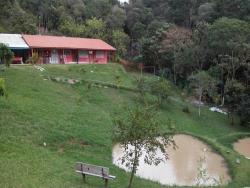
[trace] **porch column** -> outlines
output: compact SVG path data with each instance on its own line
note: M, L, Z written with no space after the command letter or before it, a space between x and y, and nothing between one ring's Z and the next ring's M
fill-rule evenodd
M113 58L112 56L112 61L115 62L115 57L116 53L117 52L113 51L113 56L112 54Z

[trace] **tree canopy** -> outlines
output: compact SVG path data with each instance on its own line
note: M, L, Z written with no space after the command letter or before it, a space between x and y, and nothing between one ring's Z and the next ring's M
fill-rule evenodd
M230 83L238 83L245 87L242 92L243 96L249 96L250 60L250 0L130 0L129 3L121 3L117 0L8 0L0 2L1 11L0 14L0 32L61 35L84 37L99 38L113 45L117 48L119 57L124 58L135 63L143 63L147 66L155 66L157 74L164 72L167 78L171 80L178 86L184 88L189 88L190 76L203 71L217 81L216 88L219 100L211 99L210 102L223 105L230 106L230 102L226 99L231 92L226 92ZM242 102L244 107L250 103Z

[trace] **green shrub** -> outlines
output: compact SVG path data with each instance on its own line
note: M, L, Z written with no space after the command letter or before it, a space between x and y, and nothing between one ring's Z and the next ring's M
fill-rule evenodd
M186 106L181 110L185 113L190 114L190 111L188 106Z
M160 80L155 81L152 83L151 84L151 93L156 96L157 96L158 104L161 105L162 105L163 101L166 101L168 98L170 94L170 90L171 90L170 84L166 79L162 78L158 79Z
M2 78L0 78L0 96L7 96L5 85L5 80Z
M115 82L117 86L118 84L118 86L122 83L121 76L120 75L116 75L115 78Z
M84 67L81 67L80 70L80 72L85 73L87 72Z

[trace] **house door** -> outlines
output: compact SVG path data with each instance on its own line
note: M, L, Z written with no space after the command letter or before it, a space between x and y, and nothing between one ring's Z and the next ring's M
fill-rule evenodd
M89 51L89 61L90 63L94 63L94 52L93 51Z
M59 62L59 57L58 50L54 49L51 51L51 58L50 63L53 64L58 64Z

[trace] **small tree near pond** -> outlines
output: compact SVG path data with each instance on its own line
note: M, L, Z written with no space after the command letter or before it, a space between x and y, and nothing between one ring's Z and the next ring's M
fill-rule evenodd
M204 151L204 156L202 157L198 160L198 166L197 171L198 171L196 179L196 186L201 187L201 186L205 186L208 182L209 184L210 182L211 186L219 186L223 184L223 177L219 177L219 179L216 178L209 175L208 170L206 163L207 159L205 152Z
M8 67L9 67L13 58L14 55L12 51L4 44L0 43L0 63L5 64L7 68Z
M171 145L175 146L171 132L167 133L163 133L160 129L160 125L155 118L156 114L151 107L144 106L140 106L138 103L135 108L128 110L128 116L120 118L114 120L115 124L114 133L114 141L119 142L124 149L125 150L122 159L121 157L121 162L127 166L131 171L131 176L129 182L128 188L131 188L133 179L137 171L139 164L139 160L143 153L144 150L146 154L144 158L145 163L152 165L152 164L156 165L165 160L156 156L156 153L159 149L167 160L168 156L166 152L166 148ZM172 128L170 121L168 124L169 130L173 130L173 126Z
M190 85L192 87L195 89L198 95L199 99L199 105L198 103L199 111L199 117L201 114L201 108L202 98L205 93L210 93L214 91L216 84L216 82L213 77L210 76L207 72L203 71L199 71L199 72L194 75L193 75L189 77Z

